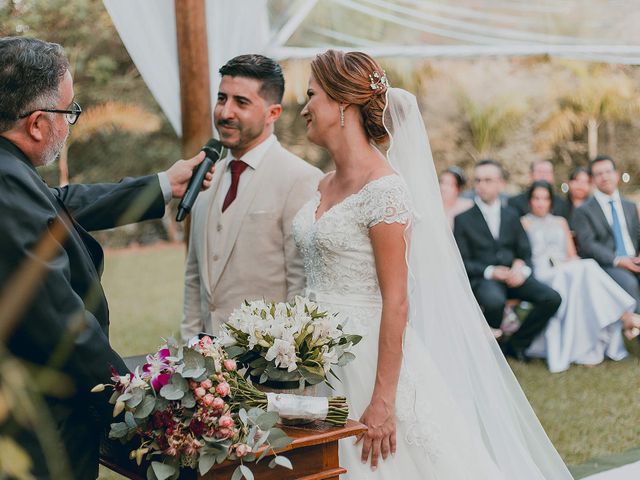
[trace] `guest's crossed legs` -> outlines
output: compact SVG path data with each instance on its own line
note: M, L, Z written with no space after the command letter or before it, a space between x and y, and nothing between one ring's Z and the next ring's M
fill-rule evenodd
M614 280L617 283L636 300L636 308L635 313L640 313L640 276L633 273L625 269L614 267L608 267L604 269Z
M559 294L554 290L530 276L519 288L509 288L506 284L492 280L481 279L474 286L474 292L479 303L482 307L488 323L492 328L499 328L502 320L506 299L519 299L532 303L534 308L524 320L520 328L511 338L510 342L513 347L522 350L527 348L538 333L544 329L550 319L560 306L562 300Z

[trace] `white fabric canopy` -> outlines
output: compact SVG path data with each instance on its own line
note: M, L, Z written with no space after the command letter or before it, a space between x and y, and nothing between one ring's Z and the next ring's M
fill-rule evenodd
M206 0L211 89L214 102L219 77L215 72L230 58L241 53L262 53L277 59L310 58L328 48L363 50L377 57L469 57L507 55L548 55L613 63L640 64L640 9L636 0L432 0ZM103 0L124 43L138 69L177 133L181 135L179 81L175 23L174 0Z
M104 0L105 5L133 61L176 132L181 137L181 115L178 53L176 35L174 0ZM262 52L269 39L269 28L267 10L267 0L206 0L207 26L211 92L215 102L219 76L216 72L229 59L244 53Z

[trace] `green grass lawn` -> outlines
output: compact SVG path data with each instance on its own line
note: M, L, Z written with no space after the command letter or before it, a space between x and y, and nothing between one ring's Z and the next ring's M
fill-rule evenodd
M512 364L513 369L549 436L567 464L572 465L581 464L593 457L615 454L640 446L640 423L638 419L640 368L636 359L619 362L607 362L592 368L574 366L569 371L551 375L542 361L535 361L528 365ZM185 255L183 246L142 250L107 251L103 282L110 306L112 344L120 354L129 355L150 352L160 344L161 337L176 334L180 322L183 294L183 268ZM122 478L103 471L104 479Z

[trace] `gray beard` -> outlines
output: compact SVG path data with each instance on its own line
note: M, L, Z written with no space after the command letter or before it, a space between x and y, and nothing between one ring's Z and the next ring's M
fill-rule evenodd
M53 141L48 148L44 151L42 156L41 165L46 167L54 163L58 158L65 144L67 138L65 137L57 141Z

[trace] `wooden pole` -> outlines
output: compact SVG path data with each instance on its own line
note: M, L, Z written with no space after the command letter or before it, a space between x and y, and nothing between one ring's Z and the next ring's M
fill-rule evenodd
M175 0L176 27L179 65L182 124L182 150L183 158L189 158L195 155L212 136L212 125L211 102L206 21L205 0ZM188 245L190 218L188 216L185 226L185 240Z

